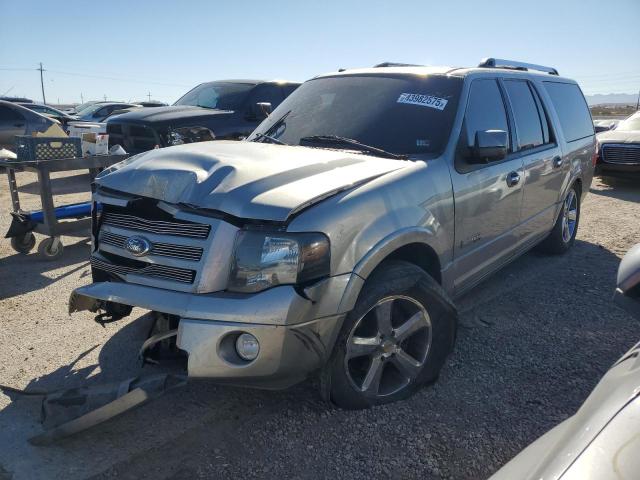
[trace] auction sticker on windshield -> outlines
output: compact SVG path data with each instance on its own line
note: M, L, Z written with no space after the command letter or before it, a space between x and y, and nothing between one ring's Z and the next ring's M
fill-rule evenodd
M398 97L397 103L409 104L433 108L440 110L444 110L446 106L448 101L444 99L429 95L418 94L410 93L403 93Z

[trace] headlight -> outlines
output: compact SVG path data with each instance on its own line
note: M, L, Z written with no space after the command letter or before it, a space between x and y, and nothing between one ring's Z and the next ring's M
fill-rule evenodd
M321 277L329 275L330 267L330 251L328 238L320 233L276 233L244 230L237 233L228 290L238 292L258 292L278 285L289 284L302 284Z
M171 146L176 145L214 140L215 136L211 130L205 127L196 126L192 127L184 127L173 129L169 129L167 136L167 145Z

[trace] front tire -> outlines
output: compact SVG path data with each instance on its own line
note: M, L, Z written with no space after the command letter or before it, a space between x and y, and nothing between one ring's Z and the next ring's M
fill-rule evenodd
M456 332L457 318L455 308L439 285L421 269L410 263L402 261L389 261L377 269L366 282L354 309L346 317L331 357L321 374L321 389L324 398L345 409L362 409L407 398L423 385L436 380L447 356L453 347Z
M562 254L569 250L574 244L577 233L580 216L580 193L575 183L569 190L563 202L562 208L554 226L548 237L539 244L538 250L546 253L555 254Z

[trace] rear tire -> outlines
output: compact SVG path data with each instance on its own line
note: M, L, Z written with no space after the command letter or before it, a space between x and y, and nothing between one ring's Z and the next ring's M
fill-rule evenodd
M350 409L362 409L407 398L423 385L435 381L455 341L457 317L455 308L438 283L416 265L402 261L389 261L379 267L367 280L355 306L345 319L331 356L321 373L321 392L323 397L341 408Z
M569 190L563 202L560 213L552 230L546 239L538 245L537 250L545 253L554 254L562 254L569 250L574 244L578 228L580 216L580 192L575 183Z

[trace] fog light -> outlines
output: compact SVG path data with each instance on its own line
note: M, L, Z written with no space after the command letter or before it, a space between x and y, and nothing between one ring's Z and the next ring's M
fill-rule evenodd
M238 354L241 358L245 360L250 361L254 360L258 356L260 347L258 340L252 335L248 333L243 333L237 338L236 343L236 350Z

